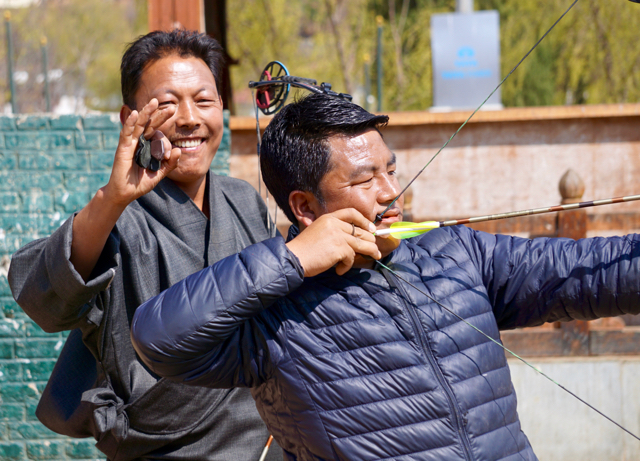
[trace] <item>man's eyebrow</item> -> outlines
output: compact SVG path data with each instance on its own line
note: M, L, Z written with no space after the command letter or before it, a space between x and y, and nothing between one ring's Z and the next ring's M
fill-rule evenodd
M350 173L349 178L352 180L357 178L360 176L370 172L374 172L376 169L375 165L372 163L370 164L362 165L358 167Z
M375 164L366 164L361 166L360 166L354 170L350 173L350 179L354 179L362 175L367 173L376 171L376 167ZM396 164L396 154L392 152L390 160L387 163L387 167L391 166Z
M178 95L178 92L172 89L168 88L160 88L158 92L160 93L169 94L176 96ZM213 86L203 86L196 91L195 94L199 94L205 91L210 91L215 92Z

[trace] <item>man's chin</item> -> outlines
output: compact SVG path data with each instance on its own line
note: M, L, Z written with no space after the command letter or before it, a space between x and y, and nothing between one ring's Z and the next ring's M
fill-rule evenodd
M184 164L179 166L169 173L168 177L177 183L188 184L200 182L207 174L209 170L205 165L195 164L197 165L190 165Z

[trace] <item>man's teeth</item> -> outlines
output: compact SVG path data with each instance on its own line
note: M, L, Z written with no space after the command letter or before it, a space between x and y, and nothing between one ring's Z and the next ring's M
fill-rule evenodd
M174 145L180 148L187 148L196 147L201 144L201 139L195 139L193 140L178 140L174 142Z

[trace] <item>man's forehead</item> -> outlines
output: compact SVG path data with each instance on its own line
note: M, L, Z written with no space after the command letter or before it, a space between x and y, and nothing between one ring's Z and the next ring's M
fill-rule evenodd
M396 156L388 147L377 130L371 129L364 133L352 136L340 135L333 136L328 139L330 148L330 157L329 166L331 170L338 168L345 170L372 170L388 166L396 163ZM359 172L355 172L351 174L356 174Z
M209 90L217 91L214 77L206 63L198 57L189 56L183 57L175 54L171 54L147 63L143 69L135 95L138 103L146 104L151 97L157 97L162 94L174 92L176 88L189 88L189 92Z

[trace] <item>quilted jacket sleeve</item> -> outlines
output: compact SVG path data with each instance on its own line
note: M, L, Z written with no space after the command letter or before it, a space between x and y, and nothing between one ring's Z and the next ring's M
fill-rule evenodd
M577 319L587 320L630 313L635 314L640 312L640 235L574 240L562 238L545 238L529 239L479 232L460 226L453 230L467 249L482 276L500 328L505 329L539 325L545 322L562 321Z
M109 238L91 279L85 283L70 261L73 215L49 237L31 242L13 255L8 278L12 293L17 302L28 315L46 332L54 332L73 329L82 326L88 321L95 325L99 325L103 316L103 311L97 296L108 287L120 266L119 243L117 236L112 233Z
M249 246L240 253L228 257L188 277L142 305L136 311L132 324L132 341L137 352L152 371L171 380L209 387L225 388L257 385L269 375L277 350L273 339L278 328L277 319L258 314L301 285L305 275L296 257L286 248L283 238L277 237Z

